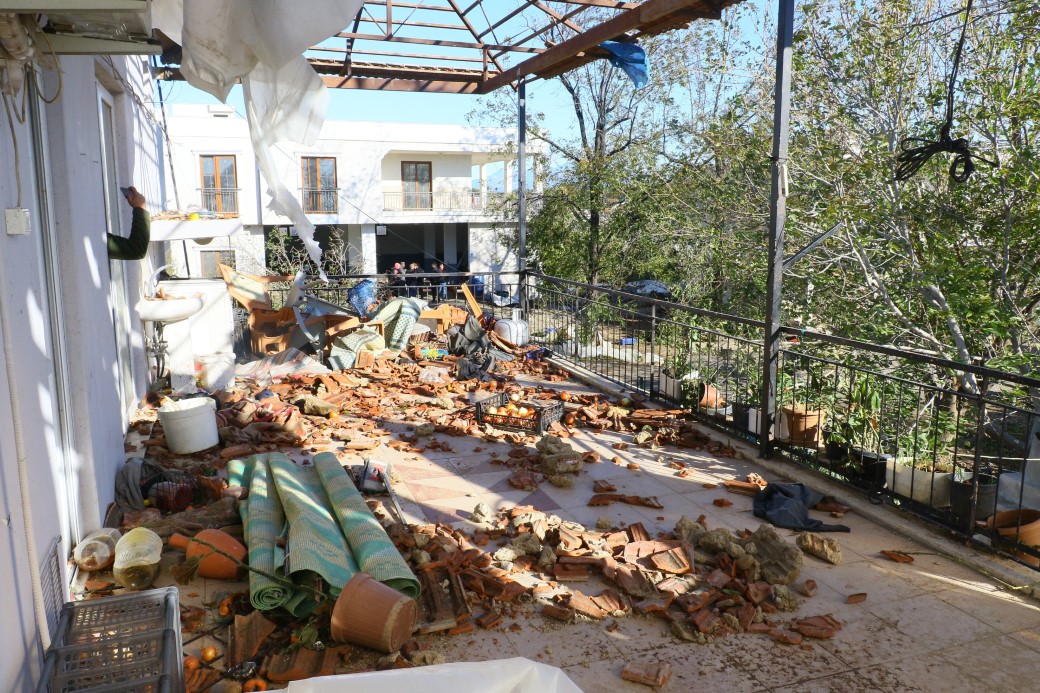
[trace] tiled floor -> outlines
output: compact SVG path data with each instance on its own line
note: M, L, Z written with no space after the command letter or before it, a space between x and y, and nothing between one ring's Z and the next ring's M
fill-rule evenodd
M1040 605L1001 588L976 572L854 512L840 520L852 528L851 533L830 535L842 545L843 562L833 566L806 555L802 577L816 580L819 592L786 617L832 614L845 625L833 640L807 640L804 646L781 645L762 635L736 634L705 646L675 639L660 620L639 616L566 625L540 617L537 603L521 604L499 629L458 636L421 636L421 643L452 661L473 661L521 656L561 667L584 691L648 690L618 677L626 661L669 661L674 674L663 690L746 691L946 691L955 686L1006 692L1036 690L1035 676L1040 660ZM463 437L435 436L454 447L454 453L411 454L388 449L381 453L393 462L396 489L408 521L423 524L440 520L471 530L470 513L480 500L495 509L526 503L590 527L603 515L616 526L641 521L651 533L671 530L679 517L706 515L709 528L754 529L761 523L751 513L751 498L703 486L755 472L775 478L751 461L714 458L703 453L672 448L615 450L610 445L625 438L619 434L584 431L569 440L576 448L600 452L604 461L586 466L572 488L558 488L544 482L536 492L518 491L508 484L509 469L490 460L507 456L508 444ZM609 479L623 493L655 496L664 505L661 510L621 505L593 508L586 506L595 479ZM245 586L201 580L181 589L185 603L212 602L219 594ZM879 554L882 549L897 549L915 556L912 564L893 563ZM697 467L697 473L682 479L666 464L677 459ZM615 455L640 465L637 472L609 461ZM869 595L862 603L846 604L846 596L862 591ZM207 638L186 644L186 652L197 651ZM722 496L734 504L717 508L711 502ZM346 456L342 460L358 465L362 458ZM779 530L793 540L794 532Z

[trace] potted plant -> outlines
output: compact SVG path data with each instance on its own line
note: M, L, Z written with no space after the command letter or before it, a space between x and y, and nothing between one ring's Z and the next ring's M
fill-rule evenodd
M887 462L890 488L896 494L936 508L950 506L954 467L951 459L944 459L937 447L942 444L939 433L943 423L942 416L933 418L925 415L927 409L918 412L909 429L898 436L898 454Z
M731 405L732 420L735 427L740 431L746 433L758 434L759 428L759 410L761 394L762 372L754 363L743 381L738 386Z
M950 484L950 514L955 527L963 531L971 531L977 521L983 521L995 514L998 478L990 468L975 475L955 475ZM974 514L972 514L972 496L977 493Z
M822 380L810 371L793 377L785 373L778 374L778 400L788 402L780 407L781 417L781 432L786 442L803 447L818 448L823 441L823 431L827 416L829 396L824 390Z
M851 387L846 405L835 417L827 432L826 442L830 447L828 458L832 455L841 459L843 451L849 464L841 469L841 473L872 487L884 486L888 460L892 457L882 451L883 443L880 423L881 407L881 396L868 378L863 378Z

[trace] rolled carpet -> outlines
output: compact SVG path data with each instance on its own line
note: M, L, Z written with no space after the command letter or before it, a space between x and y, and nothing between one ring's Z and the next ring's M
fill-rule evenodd
M362 572L412 598L416 598L421 590L419 582L381 525L369 509L366 502L334 454L325 452L314 456L313 465L330 502L330 507Z
M298 466L284 454L272 453L267 458L274 483L288 522L288 532L285 547L285 572L293 577L294 582L312 582L317 575L326 583L328 593L335 597L359 568L330 509L330 502L314 468ZM318 604L308 592L299 590L285 607L300 617L310 612Z

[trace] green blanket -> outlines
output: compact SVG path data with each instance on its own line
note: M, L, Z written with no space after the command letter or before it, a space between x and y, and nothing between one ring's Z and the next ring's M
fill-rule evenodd
M319 453L313 457L314 468L331 503L331 507L362 572L412 598L419 596L420 585L417 579L378 521L369 510L366 502L336 457L331 453Z

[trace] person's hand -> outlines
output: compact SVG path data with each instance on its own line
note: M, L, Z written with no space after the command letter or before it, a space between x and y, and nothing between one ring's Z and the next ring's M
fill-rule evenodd
M129 186L130 194L126 198L129 205L134 208L144 208L146 204L146 199L134 186Z

